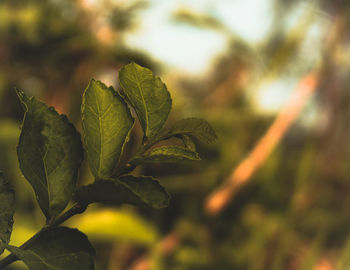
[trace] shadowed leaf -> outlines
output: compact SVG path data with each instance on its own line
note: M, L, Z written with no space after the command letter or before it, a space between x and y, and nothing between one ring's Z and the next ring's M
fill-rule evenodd
M21 170L23 174L32 186L34 190L40 206L47 219L57 216L66 206L75 190L78 170L83 157L83 149L79 134L65 116L59 114L51 107L38 100L33 97L27 97L23 92L17 91L17 93L26 110L17 149L17 153Z
M6 248L13 253L27 265L29 269L34 270L94 270L94 261L95 251L85 235L77 230L64 227L55 227L57 228L48 229L41 232L39 234L31 244L24 249L7 245Z
M197 152L194 152L190 150L183 147L175 146L165 146L163 147L155 148L146 156L134 159L135 160L130 161L131 164L136 165L144 163L153 163L164 162L168 163L175 162L196 161L200 160L200 158Z
M8 183L4 180L2 172L0 172L0 240L4 242L2 243L7 243L9 242L12 230L13 223L14 205L14 193L9 187ZM4 249L3 247L0 247L0 254L2 254Z
M214 142L217 138L217 136L214 130L207 121L202 119L196 118L188 118L177 121L170 130L169 133L174 136L177 135L188 135L196 138L201 141L205 143L210 143Z
M92 203L101 203L113 205L119 205L125 203L141 206L150 206L156 208L162 208L168 206L169 202L169 196L165 189L155 180L151 177L143 177L145 176L136 177L129 175L127 176L123 176L117 179L109 179L96 181L95 183L79 188L75 195L75 200L79 203L85 205Z
M186 148L192 151L196 151L196 146L192 139L187 135L180 135L180 137L184 144Z

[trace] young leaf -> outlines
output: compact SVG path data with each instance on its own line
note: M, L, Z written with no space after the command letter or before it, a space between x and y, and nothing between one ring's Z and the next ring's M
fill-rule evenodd
M64 227L57 227L41 231L33 242L24 249L8 245L5 246L9 251L13 253L27 265L29 269L34 270L94 270L94 261L95 251L85 235L76 229L72 229Z
M9 187L8 183L4 180L2 172L0 172L0 243L2 240L2 242L7 244L9 242L12 230L13 223L14 205L14 193ZM4 249L1 245L0 248L0 254L2 254L4 250Z
M179 120L179 121L175 123L171 129L170 128L169 134L173 136L178 135L188 135L196 138L201 141L205 143L211 143L217 139L217 136L214 130L207 121L197 118L187 118L185 119Z
M154 76L151 70L138 65L135 63L131 63L122 68L119 73L119 79L120 85L126 97L135 110L137 114L146 137L151 137L160 131L167 119L171 108L171 97L165 85L160 78Z
M83 96L82 109L82 119L84 134L84 138L86 146L88 158L91 170L96 178L105 178L110 177L115 167L119 161L123 148L129 137L129 134L134 124L134 120L127 105L119 94L112 88L107 88L102 82L92 79L87 87Z
M143 163L166 162L168 163L171 162L197 161L201 159L200 158L197 152L194 152L190 150L183 147L175 146L164 146L162 147L156 148L152 150L149 154L149 155L132 160L129 162L133 165L138 165Z
M35 192L39 204L47 219L57 216L65 207L71 198L76 186L77 173L83 157L83 149L79 134L64 115L60 115L52 108L32 97L27 97L23 92L17 91L17 93L26 110L17 149L17 153L21 170L26 179L30 182Z
M123 176L117 179L109 179L96 181L95 183L85 186L79 188L75 195L75 200L82 205L87 205L93 203L101 203L115 205L119 205L125 203L141 206L150 206L156 208L163 208L169 205L169 195L163 187L155 180L151 177L143 177L145 176L136 177L129 175L127 176Z
M192 139L187 135L180 135L180 137L184 144L186 148L190 150L195 152L196 150L196 146Z

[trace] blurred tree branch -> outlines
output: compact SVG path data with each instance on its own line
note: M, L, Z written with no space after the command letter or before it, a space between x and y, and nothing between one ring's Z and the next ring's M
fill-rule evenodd
M208 197L205 203L205 211L211 214L217 214L228 204L238 190L255 172L264 162L300 114L315 90L318 83L318 76L316 72L312 72L304 77L296 88L294 94L288 103L280 113L274 122L252 151L238 166L219 188Z
M329 53L342 36L344 29L344 17L339 14L335 18L326 41L325 50L327 53L322 66L323 70L319 71L314 70L302 78L295 89L291 98L284 108L281 111L275 120L262 138L258 142L252 151L248 155L233 171L227 178L222 185L207 197L204 207L206 212L213 215L217 214L224 209L227 204L231 201L239 189L247 182L260 166L264 163L276 146L287 132L298 117L309 100L315 91L320 80L326 74L327 63L331 62Z

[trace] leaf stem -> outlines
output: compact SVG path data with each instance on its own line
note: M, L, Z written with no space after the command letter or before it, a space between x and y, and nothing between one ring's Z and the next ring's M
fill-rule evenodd
M166 134L162 134L152 138L145 139L146 137L143 138L143 141L140 147L134 155L122 166L112 175L112 177L116 177L129 173L135 169L137 165L133 164L132 161L137 158L141 157L144 153L157 143L164 140L169 139L172 135L167 133Z
M18 260L18 257L13 254L11 254L7 256L2 260L0 262L0 269L2 269L12 263ZM24 249L29 245L38 237L39 233L45 229L47 227L45 226L41 229L34 235L19 247L23 249Z
M82 213L86 210L87 206L85 205L75 204L68 210L61 215L56 219L55 218L52 222L45 226L29 239L19 247L22 249L24 249L27 247L32 243L33 243L40 233L41 232L50 228L58 226L73 216L77 214L81 214ZM10 254L2 260L0 262L0 269L4 269L5 267L18 260L18 257L13 254Z
M81 214L82 213L86 210L87 206L85 205L75 204L68 210L56 219L53 220L52 223L51 222L48 226L49 228L58 226L73 216L77 214Z
M61 215L58 218L54 219L45 226L33 236L20 246L20 248L24 249L30 245L37 237L41 231L54 227L58 226L73 216L77 214L81 214L86 210L87 206L79 204L75 204L69 209ZM153 146L160 141L162 141L170 138L171 134L166 133L155 137L145 141L143 143L135 154L119 171L114 174L117 176L119 176L125 173L132 171L136 166L130 163L134 158L139 156L143 154ZM11 254L0 261L0 269L5 269L3 268L18 260L18 257L13 254Z
M139 156L143 154L149 149L157 143L161 141L163 141L168 139L173 136L172 135L168 133L164 133L166 134L162 134L149 139L145 144L141 145L141 146L137 152L135 153L134 157L135 157Z

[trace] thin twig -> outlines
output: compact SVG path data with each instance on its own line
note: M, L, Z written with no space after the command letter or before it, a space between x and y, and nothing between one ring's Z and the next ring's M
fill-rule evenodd
M86 206L78 205L80 204L76 204L73 206L68 210L56 219L55 219L49 224L43 227L42 229L20 246L21 249L25 249L33 243L40 233L41 232L50 228L57 227L71 217L77 214L83 213L86 209ZM18 260L18 257L13 254L10 254L2 260L0 262L0 269L4 269L5 267Z

